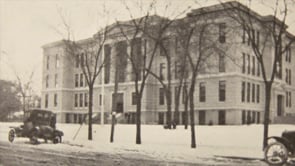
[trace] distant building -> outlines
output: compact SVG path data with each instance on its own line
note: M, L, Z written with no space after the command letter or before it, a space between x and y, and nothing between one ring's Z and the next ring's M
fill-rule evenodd
M264 85L260 66L247 40L247 36L244 33L243 28L230 18L224 11L224 7L220 4L204 8L192 10L186 17L178 20L169 30L173 34L174 28L180 23L188 23L197 17L202 17L213 16L212 30L216 32L216 37L219 41L220 47L227 48L224 54L219 54L210 59L210 64L203 68L199 75L196 83L195 98L195 124L235 124L262 123L263 119L265 99L264 98ZM88 91L85 79L78 63L67 55L63 40L43 45L43 56L42 99L41 108L50 109L58 114L58 122L73 123L77 123L81 122L88 111ZM271 120L281 116L295 116L294 91L295 74L291 74L295 70L294 49L294 43L289 49L281 62L278 74L274 81L271 99ZM147 124L164 124L166 121L166 113L165 96L160 83L150 76L145 87L144 94L142 101L142 123ZM119 81L119 98L120 110L123 114L121 120L127 123L135 123L136 119L135 112L136 108L131 64L127 59L120 59L126 61L126 65L121 70L122 74ZM112 102L112 96L114 89L114 66L110 65L105 67L103 74L100 74L96 82L94 90L93 107L94 115L100 116L102 102L102 97L104 97L104 111L106 115L110 115ZM113 34L112 38L107 39L104 48L104 56L108 58L110 62L114 57L115 48L120 41L122 51L130 51L130 47L124 39L118 35L119 29L116 25L111 25L109 34ZM177 50L177 36L173 35L169 41L168 46L168 50L172 56L173 65L172 70L172 114L174 111L174 99L177 82L177 57L182 53ZM163 80L167 79L167 63L159 50L152 66L153 71L163 77ZM257 26L252 32L256 34L257 42L259 42L264 30ZM267 23L271 17L267 16L261 16L253 12L258 21ZM181 98L180 105L180 113L179 122L183 124L184 110L184 106ZM144 41L149 45L150 40L146 40L142 37L139 37L137 43L142 50ZM77 41L82 45L93 40L97 34L93 38ZM266 63L272 63L274 59L270 56L266 59ZM153 19L160 20L165 18L157 16L152 16ZM275 49L271 44L268 49L270 53ZM286 38L295 38L289 33ZM104 85L104 94L102 94L102 89Z

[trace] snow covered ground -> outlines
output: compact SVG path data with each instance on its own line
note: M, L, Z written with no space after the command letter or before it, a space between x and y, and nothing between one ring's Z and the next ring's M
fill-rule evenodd
M206 159L211 158L219 158L215 156L225 156L263 159L262 144L263 125L226 126L196 126L197 148L192 150L190 147L190 127L186 131L183 126L177 126L177 130L165 130L162 126L156 125L142 125L142 145L135 145L135 125L116 125L115 130L114 143L109 143L110 133L110 125L93 125L93 141L87 141L87 125L82 126L75 139L74 137L80 127L80 124L57 124L57 128L63 131L65 135L63 138L63 144L54 145L50 144L42 144L38 145L38 148L60 149L71 151L92 151L104 153L116 153L114 154L126 153L130 154L130 158L134 155L139 155L148 156L153 158L157 158L161 160L168 160L192 162L203 160L210 164ZM272 136L277 135L279 137L284 130L295 130L295 125L270 125L269 135ZM0 123L0 141L8 142L7 138L7 134L9 130L9 126L18 126L18 123ZM17 144L21 144L28 141L29 139L17 138L15 142Z

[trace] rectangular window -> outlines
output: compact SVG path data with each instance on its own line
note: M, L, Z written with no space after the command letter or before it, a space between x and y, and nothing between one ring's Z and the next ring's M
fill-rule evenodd
M291 79L292 81L291 77L292 79L291 75L292 77L291 70L290 68L289 73L289 84L290 86L292 84Z
M58 98L57 94L54 94L54 107L57 107L58 103L57 100L58 102Z
M255 72L256 68L255 67L256 63L255 58L256 60L256 56L252 56L252 75L255 76Z
M246 124L246 114L245 110L242 110L242 124Z
M59 68L59 55L57 53L56 55L55 68Z
M49 70L50 56L49 55L45 56L47 57L46 62L46 66L47 70Z
M102 103L102 95L100 93L99 98L99 104L101 107Z
M225 55L221 53L220 55L219 53L219 72L225 72Z
M205 82L201 82L199 85L199 101L201 102L205 102L206 100L206 89Z
M219 101L225 101L226 99L226 82L224 81L219 81Z
M58 87L58 74L55 74L55 87Z
M80 93L79 100L79 106L82 107L83 107L83 93Z
M289 92L287 90L286 95L286 107L290 106L289 105L289 98L288 100L289 96Z
M136 105L137 103L137 97L136 92L133 92L132 95L132 105Z
M164 75L165 71L164 72L165 68L165 63L160 63L160 71L159 76L161 80L165 80L165 73Z
M84 67L84 62L85 64L84 60L84 56L85 58L84 53L81 53L80 58L80 66L83 67Z
M85 93L84 96L84 107L88 107L88 93Z
M252 83L252 101L254 104L256 96L255 95L255 85L256 84Z
M251 70L251 64L250 66L251 61L250 56L251 55L247 54L247 62L248 72L246 73L250 74Z
M104 45L105 62L105 69L104 71L105 75L104 79L104 83L107 84L110 82L110 78L111 62L111 49L110 45Z
M48 100L48 94L46 94L45 97L45 108L48 108L48 102L49 98Z
M247 86L247 102L250 102L250 93L251 85L248 81Z
M84 84L83 80L84 82L83 73L81 73L80 76L80 87L83 87L83 82Z
M242 73L246 73L246 54L244 53L242 53L243 58L242 56L243 59L242 60Z
M79 74L75 74L75 87L78 87L79 85Z
M187 85L184 85L183 88L182 99L182 103L185 104L187 97L188 93L187 95Z
M289 83L288 78L289 80L288 76L289 78L289 73L287 72L289 72L287 68L285 70L286 74L285 75L285 79L286 83Z
M292 92L289 92L289 106L292 107Z
M258 104L260 101L260 85L257 84L256 93L256 100Z
M126 78L126 71L128 62L127 47L127 42L125 41L121 41L115 44L116 54L115 62L117 70L118 78L118 82L124 82Z
M160 88L159 91L159 103L160 105L164 105L165 103L165 95L164 88Z
M79 68L79 64L80 62L79 58L79 54L76 54L75 60L75 64L76 68Z
M221 43L225 43L226 41L226 24L225 23L221 23L220 25L219 23L219 42Z
M245 102L245 86L246 88L245 84L246 84L243 80L242 85L241 97L241 101L244 102Z
M256 45L257 43L257 48L259 48L260 42L260 33L261 32L257 31L256 40L257 38Z
M47 85L45 85L47 89L49 86L49 75L47 75L46 77L45 84Z
M178 79L182 77L180 77L182 73L181 72L182 69L180 64L177 62L175 62L175 79Z
M74 107L78 107L78 94L75 94L75 96Z

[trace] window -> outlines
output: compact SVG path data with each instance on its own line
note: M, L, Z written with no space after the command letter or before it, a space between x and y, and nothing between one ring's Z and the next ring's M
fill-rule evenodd
M160 88L159 91L159 103L160 105L164 105L165 103L165 95L164 88Z
M242 39L242 43L245 43L246 39L246 31L245 26L243 26L243 30Z
M160 71L159 75L161 80L165 80L164 71L165 67L165 63L160 63Z
M79 106L82 107L83 107L83 93L80 93L80 94L79 98L80 96L79 101Z
M243 56L242 59L243 57L242 62L242 73L246 73L246 55L247 54L243 53L242 52Z
M48 100L48 94L46 94L45 97L45 108L48 108L48 102L49 98Z
M46 61L46 65L47 71L49 69L50 57L48 54L46 57L47 58Z
M260 32L259 31L255 32L257 33L256 38L257 49L258 47L259 49L260 41Z
M251 55L247 54L247 62L248 72L246 73L250 74L251 68L251 64L250 66L251 61L250 56Z
M241 101L244 102L245 100L245 86L246 88L245 84L246 84L243 80L242 85L241 97Z
M74 107L78 107L78 94L75 94L75 96Z
M199 101L201 102L205 102L206 100L206 89L205 82L201 82L199 85Z
M246 111L244 110L242 110L242 124L246 124Z
M132 105L136 105L137 103L137 97L136 92L133 92L132 95Z
M221 43L225 43L226 41L226 31L225 33L226 28L226 24L225 23L221 23L220 25L219 23L219 42Z
M47 85L45 85L47 89L49 86L49 75L47 75L46 77L45 84Z
M99 98L99 105L102 105L102 95L100 93Z
M292 48L288 47L286 49L286 60L285 58L286 62L291 62L291 49Z
M85 93L84 96L84 107L88 107L88 93Z
M226 99L226 82L224 81L219 81L219 101L225 101Z
M286 95L286 107L292 107L291 100L292 102L291 97L291 92L288 92L287 90Z
M177 62L175 62L175 79L181 78L180 77L181 73L182 74L181 72L182 68L181 70L181 65Z
M110 71L111 63L110 65L111 61L111 49L110 45L104 45L105 62L105 68L104 73L105 71L104 83L108 84L110 81Z
M250 90L251 86L250 88L251 85L248 81L247 86L247 102L250 102Z
M252 56L252 74L254 77L255 73L256 67L255 69L256 61L255 60L256 56Z
M252 101L254 104L255 100L255 96L256 98L255 93L255 85L256 84L252 83Z
M79 68L79 64L80 62L79 58L79 54L76 54L75 61L76 66L75 64L76 68Z
M256 90L256 102L259 103L260 101L260 85L257 84L256 87L257 87Z
M79 85L79 74L75 74L75 87L78 87Z
M223 54L219 54L219 72L225 72L225 55Z
M80 58L80 66L83 67L84 65L84 56L85 58L84 53L81 53Z
M292 98L291 100L292 96L292 92L289 92L289 107L292 107Z
M56 55L55 68L59 68L59 55L57 53Z
M80 76L80 87L83 87L83 83L84 79L83 77L83 73L81 73Z
M55 74L55 87L58 87L58 74Z
M58 101L57 103L58 98L57 94L54 94L54 107L57 107L58 103Z
M127 42L125 41L121 41L115 44L116 52L116 66L118 70L117 69L118 78L118 82L124 82L126 77L126 71L128 62L127 61L128 57L127 56Z
M182 100L183 105L185 102L186 102L188 93L187 92L187 85L184 85L183 87Z

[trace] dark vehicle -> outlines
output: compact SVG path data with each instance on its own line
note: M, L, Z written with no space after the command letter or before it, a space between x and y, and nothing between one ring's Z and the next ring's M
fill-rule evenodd
M8 139L11 143L12 142L14 141L15 137L26 137L30 139L31 143L36 144L38 143L38 138L43 139L47 142L47 140L51 140L54 144L63 142L62 141L63 132L59 130L56 129L56 114L50 111L46 110L37 109L33 109L25 112L24 117L24 124L18 127L10 127L11 129L8 134Z
M267 138L270 140L272 139L275 140L275 141L271 143L266 147L264 152L265 156L265 160L269 165L276 166L280 166L286 163L289 157L290 158L295 157L295 131L287 131L283 132L281 137L277 137L275 136Z

